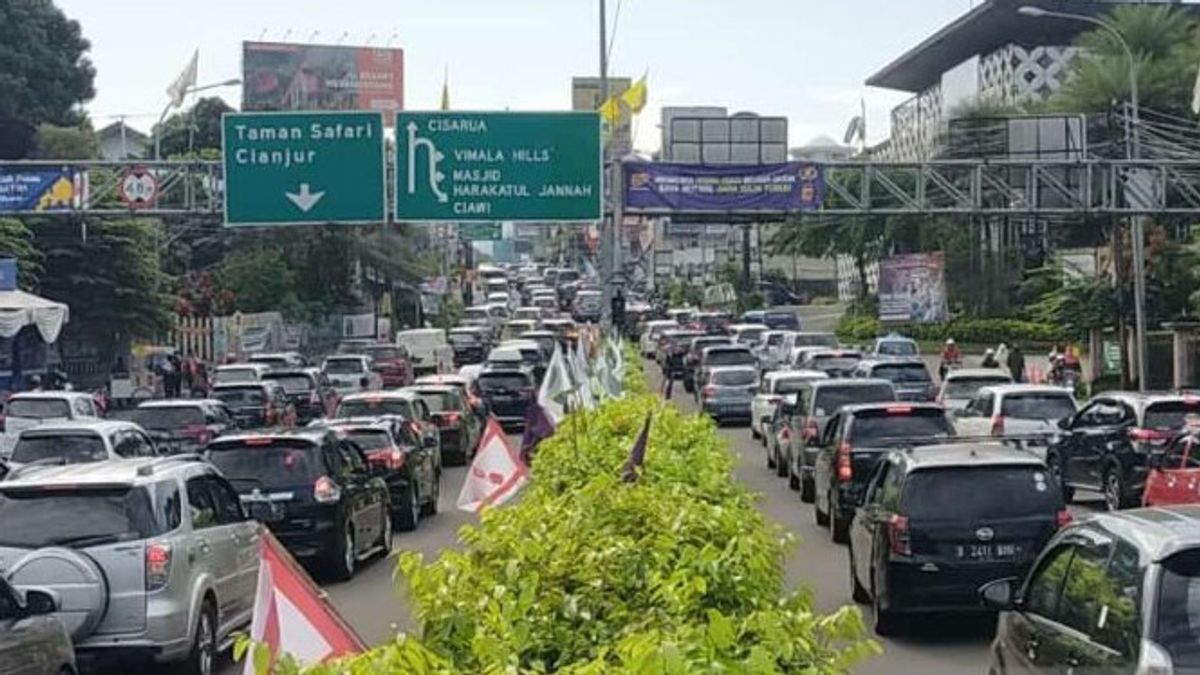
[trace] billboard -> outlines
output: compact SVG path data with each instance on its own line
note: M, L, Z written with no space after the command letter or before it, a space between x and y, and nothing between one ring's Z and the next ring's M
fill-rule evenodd
M947 297L944 274L945 270L945 256L943 252L894 255L880 262L878 290L879 302L879 319L884 322L911 323L934 323L946 321L948 317Z
M404 55L402 49L259 42L243 42L243 111L268 110L316 110L377 111L384 112L385 123L390 124L395 112L403 109L403 77Z
M11 213L45 211L68 211L83 207L87 188L87 175L84 171L68 166L34 166L0 166L0 213Z
M596 77L573 77L572 82L572 111L596 112L603 102L600 79ZM623 114L616 128L613 132L609 144L611 155L619 157L632 152L632 117ZM632 86L632 79L627 77L609 77L608 82L609 97L620 96Z
M626 210L630 212L717 212L728 213L787 212L818 209L822 204L825 188L822 165L806 162L794 162L758 165L721 165L717 166L632 162L626 162L624 166Z

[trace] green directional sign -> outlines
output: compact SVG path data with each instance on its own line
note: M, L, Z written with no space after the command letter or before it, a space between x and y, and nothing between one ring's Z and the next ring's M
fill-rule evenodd
M400 221L593 221L601 218L602 186L600 120L596 112L510 113L445 112L399 112L396 118L395 218Z
M386 161L382 114L375 112L260 112L226 114L223 118L223 149L225 184L225 225L234 226L338 223L378 223L386 220Z
M502 239L502 225L498 222L463 222L458 227L459 238L466 241L496 241Z

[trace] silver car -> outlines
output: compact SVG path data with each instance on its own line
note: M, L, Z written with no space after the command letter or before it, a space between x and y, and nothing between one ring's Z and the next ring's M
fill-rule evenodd
M54 616L57 606L53 597L44 591L29 591L23 595L0 576L0 673L7 675L67 675L76 672L74 653L69 635L60 620Z
M0 567L17 591L44 590L58 599L57 617L63 622L81 659L151 659L159 664L183 664L188 672L210 675L216 653L230 645L235 631L246 630L252 615L259 563L259 526L244 513L237 493L213 466L190 454L149 459L58 466L24 467L0 486Z
M712 367L701 387L700 394L702 411L712 417L719 423L731 420L751 422L752 401L759 388L757 367L749 366Z

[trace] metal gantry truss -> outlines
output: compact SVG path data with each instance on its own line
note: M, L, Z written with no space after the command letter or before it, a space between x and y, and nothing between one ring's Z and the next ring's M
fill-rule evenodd
M823 163L826 191L823 207L809 213L842 216L928 214L933 215L981 215L1072 216L1184 214L1200 215L1200 160L1012 160L965 159L894 163L844 161ZM69 168L86 178L86 198L54 211L0 211L0 216L74 214L115 215L211 215L219 218L223 210L224 175L221 161L40 161L0 162L0 175L23 169ZM120 182L128 170L150 170L158 180L158 196L153 202L134 209L118 198ZM676 212L674 217L777 217L788 214L755 212L721 214Z

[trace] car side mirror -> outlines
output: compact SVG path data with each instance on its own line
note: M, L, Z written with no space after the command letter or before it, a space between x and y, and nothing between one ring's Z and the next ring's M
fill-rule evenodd
M37 616L51 614L58 611L58 602L52 594L46 591L34 589L30 589L25 592L25 602L24 607L26 612L32 616Z
M1017 580L1014 576L993 581L986 584L979 589L980 597L984 605L990 609L1001 611L1007 611L1015 608L1017 603L1013 595L1014 584Z
M1073 416L1069 416L1060 419L1057 423L1058 428L1065 431L1070 429L1073 421Z
M365 389L369 388L370 384L370 377L364 377L360 379L359 383L362 388Z

